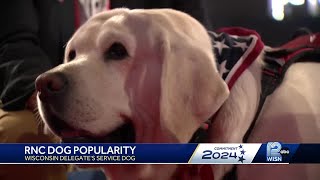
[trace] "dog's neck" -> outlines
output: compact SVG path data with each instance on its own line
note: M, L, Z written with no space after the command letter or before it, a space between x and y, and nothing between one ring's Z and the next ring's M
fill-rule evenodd
M231 89L229 97L222 106L212 122L211 128L209 130L209 141L219 143L238 143L242 142L243 137L252 122L258 107L259 102L260 98L261 84L261 70L262 64L261 59L262 55L261 54L257 61L253 62L253 64L246 70L242 74Z

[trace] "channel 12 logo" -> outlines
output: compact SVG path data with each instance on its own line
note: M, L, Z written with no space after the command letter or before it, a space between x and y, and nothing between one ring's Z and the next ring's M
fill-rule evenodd
M289 149L285 147L282 147L281 143L279 142L268 142L267 144L266 161L269 162L282 162L284 157L290 153Z

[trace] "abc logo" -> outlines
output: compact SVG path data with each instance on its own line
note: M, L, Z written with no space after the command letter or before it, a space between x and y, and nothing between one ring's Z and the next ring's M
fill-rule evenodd
M289 149L290 148L284 147L280 150L280 154L283 156L285 156L289 155L290 152Z

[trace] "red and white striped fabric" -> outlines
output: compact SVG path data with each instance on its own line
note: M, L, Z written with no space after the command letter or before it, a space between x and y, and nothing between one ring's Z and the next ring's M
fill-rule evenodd
M258 33L253 30L243 28L239 27L231 27L229 28L222 28L215 32L209 31L212 41L214 54L215 54L219 72L221 76L225 81L228 85L229 89L231 89L235 82L241 75L258 57L264 48L264 44L261 39Z

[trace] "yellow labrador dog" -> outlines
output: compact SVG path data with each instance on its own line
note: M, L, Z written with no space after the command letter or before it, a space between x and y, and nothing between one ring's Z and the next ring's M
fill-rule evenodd
M142 10L116 9L108 12L104 12L93 17L78 30L70 40L65 51L65 63L41 75L36 82L38 93L38 104L40 113L50 130L67 142L79 137L97 142L176 143L188 143L195 132L206 120L215 115L209 130L209 142L229 143L240 142L253 120L259 102L262 60L263 54L247 69L235 83L230 93L227 85L218 72L210 38L204 27L194 19L184 13L168 9ZM249 138L249 142L281 141L286 143L295 142L320 142L320 85L318 77L320 77L320 65L313 63L299 63L292 66L288 71L280 87L268 98L258 121ZM238 179L317 179L320 175L320 167L313 165L288 165L250 166L238 166ZM176 174L178 165L109 165L104 167L108 176L114 179L177 179ZM218 165L211 168L215 180L222 179L232 166L228 165ZM200 174L184 172L185 177L200 179Z

